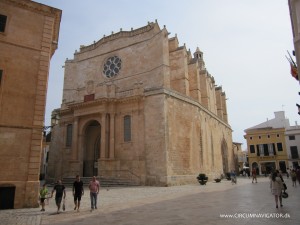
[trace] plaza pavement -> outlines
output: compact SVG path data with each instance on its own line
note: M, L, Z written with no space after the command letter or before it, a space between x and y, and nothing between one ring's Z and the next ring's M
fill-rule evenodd
M40 212L40 208L5 210L0 210L0 225L44 225L48 224L59 225L141 225L197 225L201 224L210 225L220 224L224 225L235 224L249 225L254 224L259 225L280 224L291 225L300 224L300 215L299 211L300 201L300 186L292 187L291 179L285 179L288 188L289 198L283 200L283 207L276 209L274 199L270 191L268 178L262 177L258 178L258 183L251 184L251 179L243 178L238 178L237 184L232 185L230 181L222 180L222 183L209 182L203 186L197 184L168 187L131 187L121 188L101 189L98 199L98 209L91 212L90 209L89 190L85 187L85 194L82 199L80 212L74 211L73 199L71 189L67 187L66 210L56 215L55 199L50 199L45 212ZM235 218L224 218L225 216Z

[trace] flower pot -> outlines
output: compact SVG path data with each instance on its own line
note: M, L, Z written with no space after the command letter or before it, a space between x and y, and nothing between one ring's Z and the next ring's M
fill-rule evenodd
M207 181L208 180L198 180L198 182L202 185L206 185Z

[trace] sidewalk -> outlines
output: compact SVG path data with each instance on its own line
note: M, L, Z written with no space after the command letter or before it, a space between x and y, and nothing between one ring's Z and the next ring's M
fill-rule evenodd
M90 211L89 191L85 188L85 194L82 199L81 204L81 211L77 212L73 210L74 206L71 190L67 188L66 211L56 215L56 208L54 199L50 199L45 212L40 212L40 209L0 210L0 224L34 225L43 224L70 224L74 225L97 224L118 224L122 225L126 224L131 225L146 224L144 225L181 224L185 225L194 224L253 224L254 222L259 225L262 224L298 224L300 220L300 215L298 211L300 204L300 186L296 188L292 187L291 180L286 179L290 198L284 199L283 208L275 209L274 197L270 192L268 178L259 178L257 184L252 184L251 179L245 178L238 178L238 184L232 185L230 181L223 180L221 183L209 182L204 187L197 184L171 187L133 187L123 188L101 189L98 199L98 210ZM289 215L289 218L221 218L221 214L235 215L240 217L247 216L246 214L257 214L262 213L270 216L273 213L281 213L285 215Z

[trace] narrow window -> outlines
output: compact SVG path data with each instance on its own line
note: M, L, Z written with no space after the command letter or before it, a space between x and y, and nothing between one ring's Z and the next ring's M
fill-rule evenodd
M0 85L1 87L2 78L3 70L0 70Z
M269 153L268 144L263 144L264 154L265 156L269 156Z
M124 118L124 141L127 142L131 141L131 116L127 115Z
M279 151L283 151L282 143L277 143L277 150Z
M255 146L254 145L250 145L250 153L255 153Z
M3 15L0 14L0 32L4 32L5 30L7 18L7 16Z
M292 146L290 147L291 157L293 159L298 159L299 158L297 146Z
M67 127L66 142L66 147L71 147L72 139L72 124L68 124Z
M295 140L295 136L294 135L290 135L289 138L289 140Z
M273 144L268 144L269 154L270 156L274 156L274 151Z
M259 144L259 148L260 156L264 156L264 145L263 144Z

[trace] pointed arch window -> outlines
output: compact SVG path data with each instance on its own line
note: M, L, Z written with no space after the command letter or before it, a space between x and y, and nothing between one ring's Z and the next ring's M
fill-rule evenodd
M124 115L124 142L128 142L131 141L131 117L130 115L126 115L125 117Z

